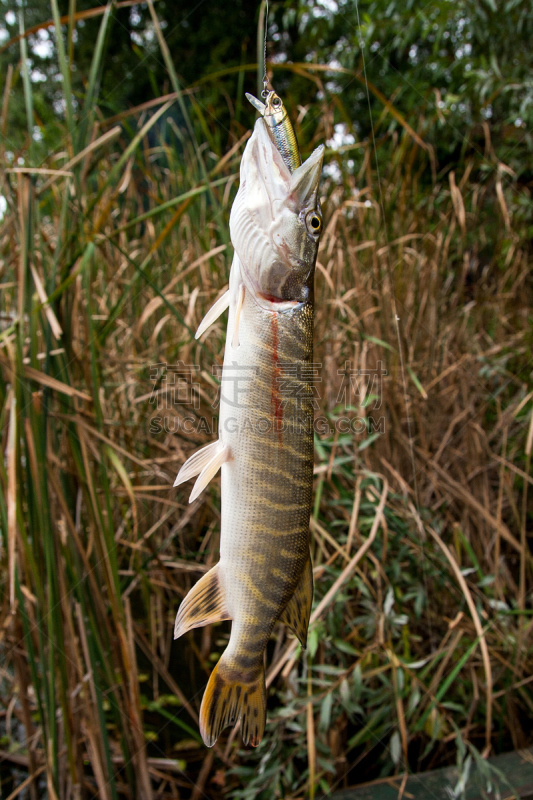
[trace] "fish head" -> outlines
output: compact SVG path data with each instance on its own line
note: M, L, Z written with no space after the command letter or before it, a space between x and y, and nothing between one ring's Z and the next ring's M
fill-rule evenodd
M287 115L287 112L281 99L275 91L270 91L266 99L264 115L265 122L271 127L281 124Z
M287 112L282 100L276 92L272 90L267 95L264 103L259 100L247 92L246 97L254 107L263 117L269 127L274 127L282 123L287 115Z
M324 150L323 144L317 148L305 162L291 173L268 133L264 119L260 118L256 122L253 134L248 142L241 162L240 187L232 208L230 219L231 240L239 258L245 284L261 305L268 304L292 305L306 301L311 293L313 276L322 224L322 216L318 193Z

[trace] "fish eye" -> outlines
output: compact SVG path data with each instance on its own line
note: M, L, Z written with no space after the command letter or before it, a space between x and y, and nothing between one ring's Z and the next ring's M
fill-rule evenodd
M321 232L322 225L322 221L320 216L314 210L308 213L306 218L307 228L312 234L317 235Z
M281 99L277 96L277 95L273 97L272 102L272 106L277 109L281 107L282 103Z

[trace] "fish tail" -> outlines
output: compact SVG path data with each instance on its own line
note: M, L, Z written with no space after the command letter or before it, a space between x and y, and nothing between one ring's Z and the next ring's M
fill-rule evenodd
M264 732L266 713L266 699L265 676L263 661L253 670L248 670L244 673L225 663L223 655L212 673L205 691L200 710L200 730L204 743L211 748L224 728L241 720L241 733L244 744L256 747L260 742Z

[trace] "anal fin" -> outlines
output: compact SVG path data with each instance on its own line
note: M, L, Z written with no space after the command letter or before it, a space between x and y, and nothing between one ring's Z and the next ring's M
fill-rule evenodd
M305 650L307 639L307 635L313 595L313 575L311 558L309 557L297 587L292 597L279 617L280 621L288 627L296 636Z
M195 337L197 340L211 324L215 322L218 317L230 306L230 292L229 288L213 305L206 314L200 324L196 332Z
M217 564L202 577L190 590L180 605L175 622L174 639L178 638L189 630L215 622L231 619L226 604L224 592L219 580L219 564Z

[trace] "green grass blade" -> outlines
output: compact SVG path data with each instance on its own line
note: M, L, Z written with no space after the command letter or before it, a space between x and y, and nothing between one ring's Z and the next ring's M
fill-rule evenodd
M52 10L55 28L55 33L59 65L63 81L63 97L65 104L66 117L70 138L71 147L74 147L75 137L75 125L73 108L72 103L72 90L70 76L70 67L65 50L61 26L58 4L57 0L51 0Z

